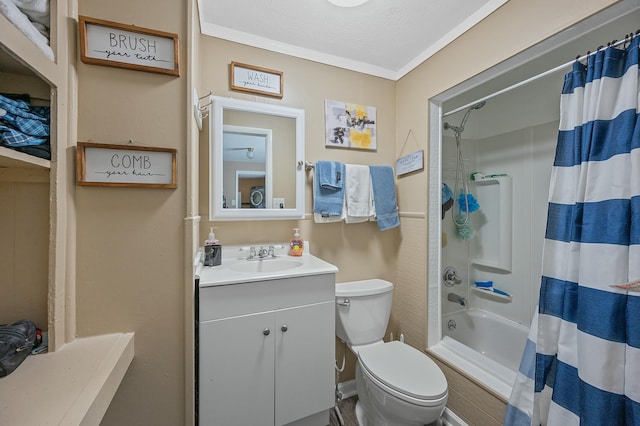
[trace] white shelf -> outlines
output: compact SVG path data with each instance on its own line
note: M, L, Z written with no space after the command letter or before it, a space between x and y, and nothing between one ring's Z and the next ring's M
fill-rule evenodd
M0 45L5 45L5 50L27 69L31 70L31 73L44 79L54 86L58 86L59 74L59 70L57 64L46 57L41 50L36 47L34 43L29 40L8 20L4 16L0 14ZM19 51L19 58L17 55Z
M49 170L51 165L50 161L42 158L20 152L4 147L0 147L0 168L18 168L41 169Z
M498 300L504 302L511 302L512 300L512 296L510 295L505 295L497 293L494 292L490 290L486 290L481 287L473 286L471 286L472 290L478 294L491 299Z
M512 268L512 176L501 176L474 181L476 195L481 205L480 212L474 213L473 218L476 229L476 237L472 243L472 263L479 265L510 272ZM479 213L483 216L479 227L475 222Z
M0 379L0 425L98 425L117 390L134 356L134 333L118 333L78 339L65 345L56 352L29 356L12 374Z

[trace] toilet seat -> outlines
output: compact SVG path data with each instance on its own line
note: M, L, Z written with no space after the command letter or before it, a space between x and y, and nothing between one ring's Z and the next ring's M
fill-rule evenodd
M447 383L443 373L435 363L428 356L414 348L398 341L374 345L360 349L358 353L359 362L363 368L363 372L378 386L388 393L409 403L422 406L435 406L441 404L447 397Z

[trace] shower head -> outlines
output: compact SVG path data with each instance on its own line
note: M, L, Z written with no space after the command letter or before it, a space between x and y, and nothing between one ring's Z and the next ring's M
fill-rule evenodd
M481 101L469 107L466 112L459 126L453 126L446 122L443 124L444 130L453 130L458 136L464 131L464 127L469 116L472 110L476 110L481 108L486 105L486 101Z

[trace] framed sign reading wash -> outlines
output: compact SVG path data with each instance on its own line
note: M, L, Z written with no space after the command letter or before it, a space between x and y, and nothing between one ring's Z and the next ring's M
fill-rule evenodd
M283 97L283 84L284 74L283 72L261 67L235 62L231 62L230 66L231 70L230 76L232 81L230 83L231 89L244 92L281 98Z
M163 188L177 188L176 173L176 149L147 147L128 145L102 144L82 142L78 142L77 149L76 179L79 186L140 187Z
M79 16L79 31L81 60L85 63L123 68L179 76L178 41L178 35L174 34L140 27L112 22L83 16Z

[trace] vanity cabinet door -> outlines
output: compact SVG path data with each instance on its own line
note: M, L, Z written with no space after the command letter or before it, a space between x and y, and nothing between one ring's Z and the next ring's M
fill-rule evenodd
M334 360L335 356L334 341L335 305L333 301L295 307L276 311L275 339L276 391L275 400L276 412L275 425L283 425L330 408L334 406Z
M240 426L273 424L274 414L274 345L275 339L274 320L276 314L272 311L205 322L200 324L199 421L200 425Z

